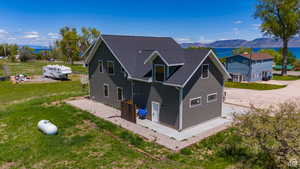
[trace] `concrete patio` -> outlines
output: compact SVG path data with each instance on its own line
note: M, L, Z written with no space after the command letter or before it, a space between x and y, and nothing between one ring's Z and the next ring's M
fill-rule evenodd
M232 115L234 112L239 113L244 113L247 109L227 104L223 104L223 116L200 124L196 126L186 129L180 132L176 130L154 122L147 120L143 120L137 119L137 124L132 123L121 118L121 112L116 109L103 104L86 99L82 98L77 100L69 100L65 102L78 108L89 112L93 114L98 117L111 122L128 130L143 137L149 141L155 142L172 150L177 151L192 144L196 143L205 138L215 134L218 132L228 128L232 121Z

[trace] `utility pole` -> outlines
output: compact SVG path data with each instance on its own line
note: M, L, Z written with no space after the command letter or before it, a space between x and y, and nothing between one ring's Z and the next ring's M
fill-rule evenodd
M6 44L3 45L4 51L4 56L7 57L6 48Z

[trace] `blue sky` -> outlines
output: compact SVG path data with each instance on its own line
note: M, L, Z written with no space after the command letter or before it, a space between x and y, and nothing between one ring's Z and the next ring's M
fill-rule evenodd
M104 0L53 0L49 1L45 0L10 0L1 3L0 8L0 43L5 42L22 44L43 45L48 45L58 38L58 32L61 27L66 26L79 28L83 26L90 27L95 27L105 34L145 35L146 36L171 36L179 42L209 42L224 39L244 39L251 40L262 36L258 28L260 21L253 18L253 14L255 10L255 0Z

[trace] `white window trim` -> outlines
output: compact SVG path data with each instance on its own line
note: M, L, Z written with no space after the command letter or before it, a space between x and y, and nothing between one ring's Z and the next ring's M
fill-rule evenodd
M109 84L105 83L103 85L103 91L104 97L109 98ZM105 86L107 86L107 92L108 90L107 94L108 92L108 96L105 96Z
M208 94L207 97L207 103L217 102L215 101L219 100L217 98L217 93L210 93L212 94ZM209 96L213 96L212 95L216 95L216 99L208 101L210 100L208 100Z
M189 106L190 108L194 108L202 105L202 97L200 96L201 97L191 98L189 100ZM192 106L191 103L192 100L196 100L194 99L200 99L200 104L199 104Z
M124 100L124 91L122 87L117 87L117 99L118 101L122 101ZM118 94L118 90L121 89L122 91L122 98L123 99L119 100Z
M155 83L156 82L164 82L166 79L166 68L164 64L154 64L154 69L153 73L155 73L153 75ZM156 66L163 66L164 68L164 80L162 81L157 81L156 78Z
M209 69L210 68L209 64L205 64L203 64L201 70L201 79L208 79L209 77L210 70ZM204 78L203 76L203 72L204 66L206 66L207 65L208 67L208 76Z
M102 60L98 60L98 63L101 64L102 70L102 71L99 70L100 73L103 73L104 71L104 69L103 64L104 66L103 62L105 61Z
M115 73L115 68L114 61L107 61L107 73L110 75L114 75ZM109 69L108 64L111 63L112 63L113 69L113 73L109 73Z

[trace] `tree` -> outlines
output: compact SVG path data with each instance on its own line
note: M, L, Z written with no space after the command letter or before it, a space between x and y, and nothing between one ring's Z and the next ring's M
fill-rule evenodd
M253 49L251 48L241 47L239 48L235 48L232 52L233 55L244 54L242 53L247 53L251 54L253 51Z
M258 0L258 3L256 7L255 18L259 18L262 21L261 30L265 35L269 35L282 40L283 44L282 55L282 75L287 75L287 71L288 55L287 57L288 49L288 44L289 40L299 33L300 27L300 9L299 11L300 4L300 0Z
M81 54L82 54L88 49L90 45L92 45L93 41L94 43L95 41L100 35L100 31L99 31L95 28L90 28L82 27L81 30L82 36L80 38L80 46Z
M35 50L27 46L23 46L19 51L20 56L19 58L21 62L26 62L30 60L34 59L33 51Z
M280 65L282 60L282 55L277 51L273 49L262 49L257 52L259 53L265 53L270 55L273 56L273 60L276 65Z
M296 56L289 50L287 52L287 64L289 65L293 65L294 64L296 60ZM280 48L278 52L281 53L283 52L283 48ZM281 54L281 58L282 60L282 56Z
M272 56L273 56L274 59L273 60L276 65L281 65L282 61L282 48L280 48L279 51L277 51L273 49L262 49L257 52L262 53L266 53ZM296 56L294 55L293 54L291 51L288 51L288 55L287 53L288 59L288 65L292 65L294 64L296 60Z
M256 158L264 158L264 162L268 168L281 169L289 168L289 165L297 163L300 165L300 111L298 104L294 102L286 102L288 103L279 104L277 108L273 108L261 109L252 107L248 113L241 115L235 115L233 126L235 128L235 132L242 140L240 143L241 145L246 147L253 153ZM290 166L295 168L298 166ZM252 159L255 161L257 159Z
M16 56L18 53L18 46L15 44L11 45L8 47L9 54L8 57L11 62L15 62L16 60Z
M80 51L79 44L80 37L79 36L77 33L76 28L73 28L65 27L61 29L60 30L60 34L62 38L61 40L60 40L56 43L60 48L64 56L66 62L73 64L74 60L78 60L79 58Z

